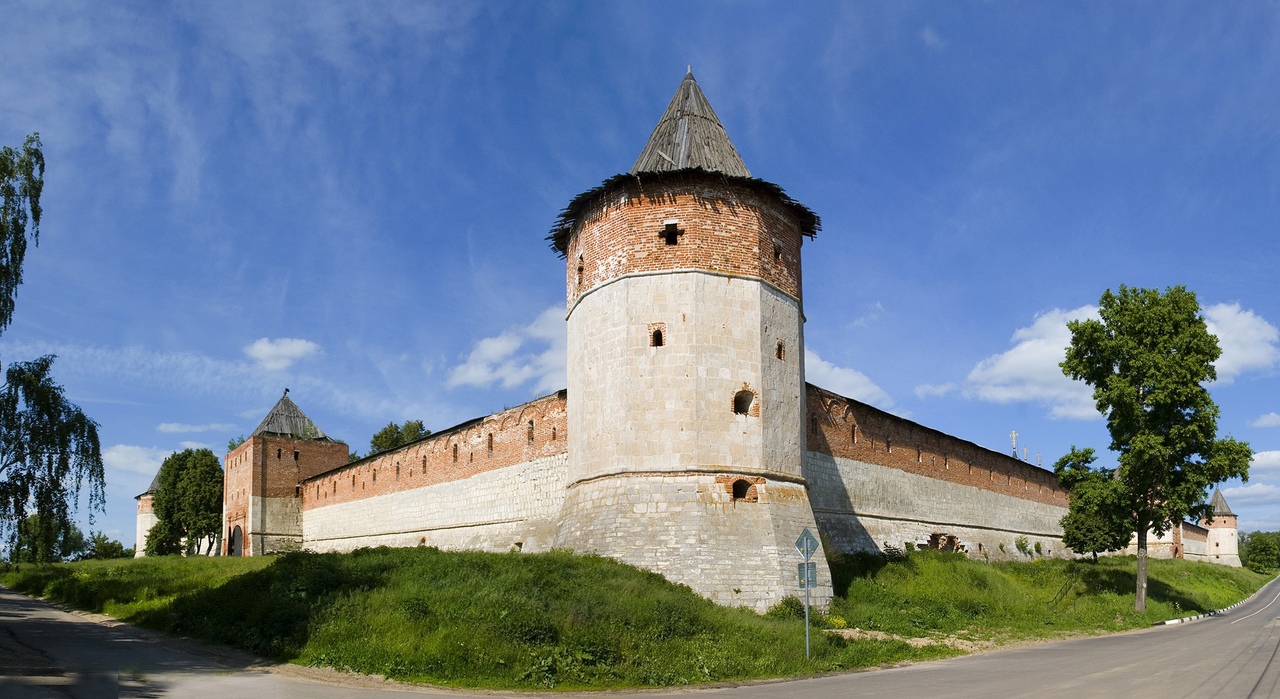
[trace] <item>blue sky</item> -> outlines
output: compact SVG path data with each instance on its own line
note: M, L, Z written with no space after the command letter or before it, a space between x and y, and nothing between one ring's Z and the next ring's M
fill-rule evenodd
M1280 235L1280 10L1271 3L800 3L521 2L469 3L2 3L0 13L0 144L15 145L39 130L48 160L41 245L29 251L14 324L0 339L0 361L57 353L54 375L99 424L107 459L108 510L92 526L132 543L134 502L168 452L200 444L223 454L228 438L250 433L284 388L323 429L364 453L369 436L386 422L417 418L436 430L563 387L563 265L543 240L556 215L574 195L631 166L689 64L750 169L820 213L825 229L803 249L809 380L1003 452L1014 429L1030 458L1050 464L1073 444L1104 449L1109 440L1084 388L1059 375L1067 318L1087 316L1108 287L1183 285L1195 291L1225 349L1213 393L1222 410L1220 428L1258 450L1249 484L1229 483L1225 493L1247 529L1280 529L1280 298L1275 291Z

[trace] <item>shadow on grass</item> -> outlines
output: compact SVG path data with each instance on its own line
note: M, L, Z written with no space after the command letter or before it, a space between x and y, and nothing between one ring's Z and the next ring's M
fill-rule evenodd
M1135 594L1137 581L1135 561L1133 568L1120 568L1113 565L1107 566L1087 561L1076 561L1071 563L1069 571L1083 583L1090 594L1111 593L1126 596ZM1149 570L1147 594L1150 601L1165 603L1186 611L1202 613L1215 610L1205 599L1199 599L1180 592L1168 584L1152 576Z
M283 555L266 568L242 574L217 587L183 594L163 608L136 612L128 617L128 621L155 629L237 647L278 661L295 659L307 642L312 622L337 600L350 592L375 588L385 583L389 572L378 557L367 557L366 565L359 565L360 552L356 551L346 565L334 554L291 553Z

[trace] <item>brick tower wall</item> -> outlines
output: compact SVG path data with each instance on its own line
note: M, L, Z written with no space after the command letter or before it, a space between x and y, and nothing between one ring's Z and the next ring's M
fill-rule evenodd
M137 497L137 507L135 541L135 557L143 557L149 532L159 520L154 513L154 496L150 494L145 494Z
M805 526L817 531L801 477L803 376L803 342L800 291L800 229L795 214L775 198L724 178L692 176L684 180L654 179L617 186L585 207L567 247L569 430L569 487L555 545L612 557L660 573L718 602L764 610L797 589L793 543ZM819 605L831 596L829 572L819 554ZM676 231L675 245L663 237L671 223ZM735 412L735 397L744 400L745 413Z
M349 451L347 444L326 440L305 440L256 434L225 456L223 541L222 552L226 554L231 543L231 533L237 525L244 533L244 555L262 555L297 550L301 547L303 539L301 515L301 482L309 476L347 462Z
M1236 516L1219 516L1210 521L1201 522L1207 532L1206 553L1206 560L1214 563L1236 567L1240 567L1237 521Z

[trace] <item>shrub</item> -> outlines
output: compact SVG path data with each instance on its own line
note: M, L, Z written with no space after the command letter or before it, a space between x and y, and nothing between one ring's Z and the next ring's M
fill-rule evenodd
M1021 553L1025 555L1030 555L1031 550L1028 538L1021 535L1015 538L1015 548Z

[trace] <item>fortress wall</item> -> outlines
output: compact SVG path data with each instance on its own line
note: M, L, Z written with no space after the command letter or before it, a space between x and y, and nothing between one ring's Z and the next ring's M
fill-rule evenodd
M340 499L303 509L304 548L316 551L345 551L360 547L385 545L399 547L426 545L447 549L470 549L505 551L515 547L534 552L549 549L554 538L557 518L565 496L567 455L559 453L512 465L476 472L464 477L411 488L385 491L358 499Z
M1205 561L1209 559L1208 529L1186 522L1182 524L1181 531L1182 556L1188 560Z
M565 411L566 393L562 391L434 434L422 440L317 474L302 481L300 491L303 511L346 503L365 501L430 486L471 479L477 475L564 454L567 448Z
M805 472L815 516L834 547L848 551L881 549L886 543L896 546L928 540L935 534L955 536L973 556L1016 557L1015 538L1025 536L1033 547L1038 541L1044 553L1066 554L1059 520L1066 514L1067 496L1052 472L807 384L807 446Z
M754 477L749 499L733 500L731 486L737 475L693 472L650 472L584 480L570 487L564 509L575 516L562 520L560 541L580 552L595 551L644 569L655 571L674 582L682 583L719 604L750 607L761 612L797 591L796 565L801 559L792 545L804 527L817 528L802 483L766 477ZM813 591L812 603L824 608L831 600L831 578L821 549L813 556L818 568L818 588Z
M806 408L808 412L807 441L808 451L895 470L1065 509L1069 497L1050 471L896 416L859 402L807 384Z
M986 556L994 559L1019 557L1014 541L1020 536L1026 537L1030 546L1039 543L1044 556L1067 555L1058 521L1067 513L1065 507L887 467L810 451L805 460L810 501L819 527L832 547L842 551L879 551L887 543L897 547L926 542L934 535L954 536L971 556Z

